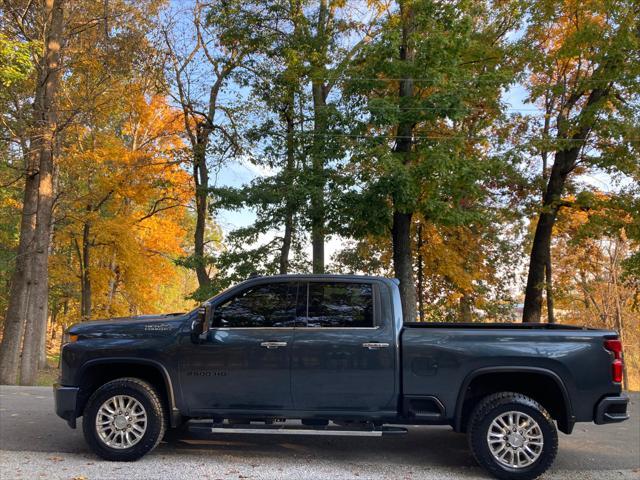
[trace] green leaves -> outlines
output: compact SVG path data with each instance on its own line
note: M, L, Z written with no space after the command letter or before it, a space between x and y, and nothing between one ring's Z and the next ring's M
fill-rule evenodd
M0 87L9 88L14 84L23 81L28 78L33 68L31 57L31 49L34 46L27 42L23 42L9 39L6 35L0 33Z
M486 191L481 186L492 165L478 147L474 134L490 124L493 113L492 108L499 97L501 87L514 80L513 73L501 44L481 31L493 26L488 19L478 20L485 12L466 2L443 3L428 1L411 2L414 32L409 41L414 53L411 62L400 61L398 57L402 40L397 12L390 16L379 35L355 60L350 74L356 79L345 84L346 94L358 96L349 100L366 115L365 120L354 117L354 130L388 136L386 147L367 135L354 146L356 166L362 170L363 191L384 192L400 212L420 212L431 220L453 225L470 220L470 206L482 201ZM407 155L392 154L390 141L397 133L399 124L413 125L412 151ZM411 97L400 97L398 87L401 78L411 78L415 94ZM490 51L493 55L487 59L484 55Z

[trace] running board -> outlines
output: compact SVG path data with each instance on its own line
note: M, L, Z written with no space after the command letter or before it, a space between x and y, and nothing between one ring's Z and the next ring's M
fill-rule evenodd
M348 429L336 426L321 427L317 427L298 425L293 426L279 425L233 425L217 424L199 425L189 425L189 431L194 432L220 434L218 433L231 434L256 434L279 435L304 435L327 436L350 436L373 437L380 437L389 435L406 434L408 429L400 427L381 427L369 429Z

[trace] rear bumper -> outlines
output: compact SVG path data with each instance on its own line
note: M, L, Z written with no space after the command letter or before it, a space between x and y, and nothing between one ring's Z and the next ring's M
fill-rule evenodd
M65 419L71 428L76 428L76 417L77 400L79 389L78 387L72 387L62 386L58 384L53 385L55 404L55 410L57 415L62 418Z
M626 395L621 395L619 396L613 396L605 397L596 405L594 421L597 424L604 424L621 422L628 419L629 417L627 410L629 399Z

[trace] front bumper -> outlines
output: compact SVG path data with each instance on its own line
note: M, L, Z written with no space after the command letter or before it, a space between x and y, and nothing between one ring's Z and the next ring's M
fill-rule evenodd
M596 405L594 421L597 424L604 424L621 422L629 418L629 414L627 413L627 409L629 398L623 394L619 396L613 396L605 397Z
M53 385L55 404L55 410L57 415L62 418L65 419L71 428L75 428L77 415L76 416L77 400L79 389L78 387L72 387L62 386L58 384Z

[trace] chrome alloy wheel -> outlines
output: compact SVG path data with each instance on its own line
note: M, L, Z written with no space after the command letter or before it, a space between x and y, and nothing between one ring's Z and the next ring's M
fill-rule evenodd
M116 395L106 400L99 408L96 417L95 424L97 433L104 444L115 449L127 449L137 444L143 437L147 427L147 414L145 409L141 403L133 397L126 395Z
M499 414L491 423L487 435L487 443L494 458L503 465L511 468L520 469L532 465L541 455L544 443L541 427L531 416L515 410Z

